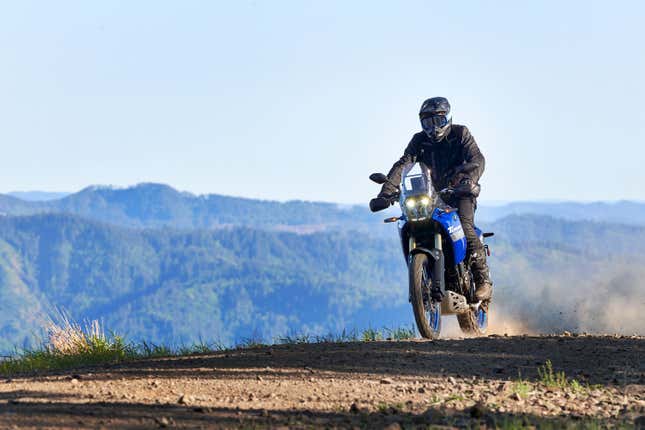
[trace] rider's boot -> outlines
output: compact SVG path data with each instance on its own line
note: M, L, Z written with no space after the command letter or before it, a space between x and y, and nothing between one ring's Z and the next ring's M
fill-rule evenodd
M493 286L489 274L489 269L486 260L485 252L474 252L471 257L471 268L476 287L475 294L475 298L479 301L487 301L492 298Z

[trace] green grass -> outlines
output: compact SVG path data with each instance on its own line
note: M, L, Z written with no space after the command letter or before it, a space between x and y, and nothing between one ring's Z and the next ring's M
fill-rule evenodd
M382 414L391 415L398 414L402 412L403 412L405 406L402 402L399 402L395 403L390 403L392 404L384 403L379 403L377 406L377 410Z
M355 330L351 331L344 330L339 334L330 333L325 335L291 334L274 339L274 343L279 344L299 344L322 343L335 343L365 341L364 342L387 340L405 340L417 338L414 327L407 327L375 329L371 327L360 332Z
M237 343L236 346L237 349L245 349L252 348L265 347L269 345L261 338L253 336L246 338L242 339L241 342Z
M522 379L521 373L520 373L517 380L513 381L513 383L511 388L513 392L517 394L520 398L524 399L528 397L528 394L531 390L531 384L526 380Z
M416 329L413 327L402 327L394 329L385 329L387 335L386 339L391 340L405 340L412 339L416 338Z
M339 343L343 342L374 341L386 339L399 340L415 338L415 331L411 328L399 328L367 329L361 332L344 330L340 334L314 335L290 335L276 339L272 343L268 343L258 336L254 336L243 339L231 348L220 344L208 344L203 342L174 348L145 341L137 344L126 342L123 337L113 334L106 335L95 321L83 327L71 321L65 316L62 324L53 324L48 329L49 337L38 349L18 351L8 358L0 362L0 375L9 376L19 374L78 368L103 364L112 364L141 359L213 353L226 350L254 348L277 344Z
M281 337L277 339L277 343L282 344L307 344L312 343L316 340L309 335L305 335L299 334L301 335L288 335Z
M172 355L173 351L169 347L162 345L157 345L153 343L149 343L144 340L141 344L139 349L144 356L152 358L155 357L163 357Z
M557 372L554 371L551 360L547 360L545 365L538 367L538 374L540 382L545 386L549 388L569 388L570 382L563 371Z
M7 359L0 362L0 375L10 376L17 374L29 373L77 368L103 364L113 364L140 359L190 355L218 352L224 350L219 345L211 346L201 343L189 346L183 346L176 348L144 342L138 344L126 343L119 335L104 339L90 339L89 347L72 353L64 353L45 346L35 350L26 350L15 354Z
M139 357L139 353L130 345L126 344L121 336L114 336L107 337L88 337L86 345L73 352L63 352L49 346L44 346L40 349L26 351L19 353L0 363L0 375L10 375L18 373L28 373L36 371L46 371L92 365L101 363L118 362Z
M384 340L382 332L376 329L369 328L365 330L364 330L361 337L361 340L365 342L376 341Z
M538 367L537 371L538 371L539 382L547 388L556 389L568 389L575 393L584 393L602 387L599 385L591 385L587 383L582 383L575 379L568 378L563 371L558 372L554 370L551 360L547 360L543 366Z
M453 394L445 398L444 402L459 401L463 401L467 399L462 395L458 394Z

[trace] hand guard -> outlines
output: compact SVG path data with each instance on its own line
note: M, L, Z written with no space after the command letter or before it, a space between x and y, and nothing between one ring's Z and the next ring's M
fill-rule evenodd
M392 204L391 200L385 197L380 196L371 200L370 201L369 206L371 211L373 212L377 212L386 209Z

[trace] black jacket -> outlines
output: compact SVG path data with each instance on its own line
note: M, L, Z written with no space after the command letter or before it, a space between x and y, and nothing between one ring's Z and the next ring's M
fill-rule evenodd
M453 182L462 178L454 178L452 173L456 167L462 164L471 162L479 164L478 168L470 172L467 176L477 183L484 171L485 165L485 160L476 143L466 126L453 124L447 137L434 145L423 131L415 134L405 150L403 155L393 166L388 174L388 179L395 184L400 184L402 171L405 165L416 162L422 162L430 169L433 186L437 192L450 185L457 185ZM389 196L395 191L394 186L385 183L379 196Z

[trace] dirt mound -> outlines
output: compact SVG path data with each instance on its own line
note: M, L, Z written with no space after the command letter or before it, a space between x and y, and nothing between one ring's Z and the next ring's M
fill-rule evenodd
M286 345L230 351L207 355L149 360L70 373L22 377L0 383L0 428L249 428L301 427L416 428L433 423L461 427L477 424L487 427L529 424L549 424L557 428L569 419L579 424L611 425L623 422L641 423L645 414L645 338L639 337L565 336L494 336L479 339Z

